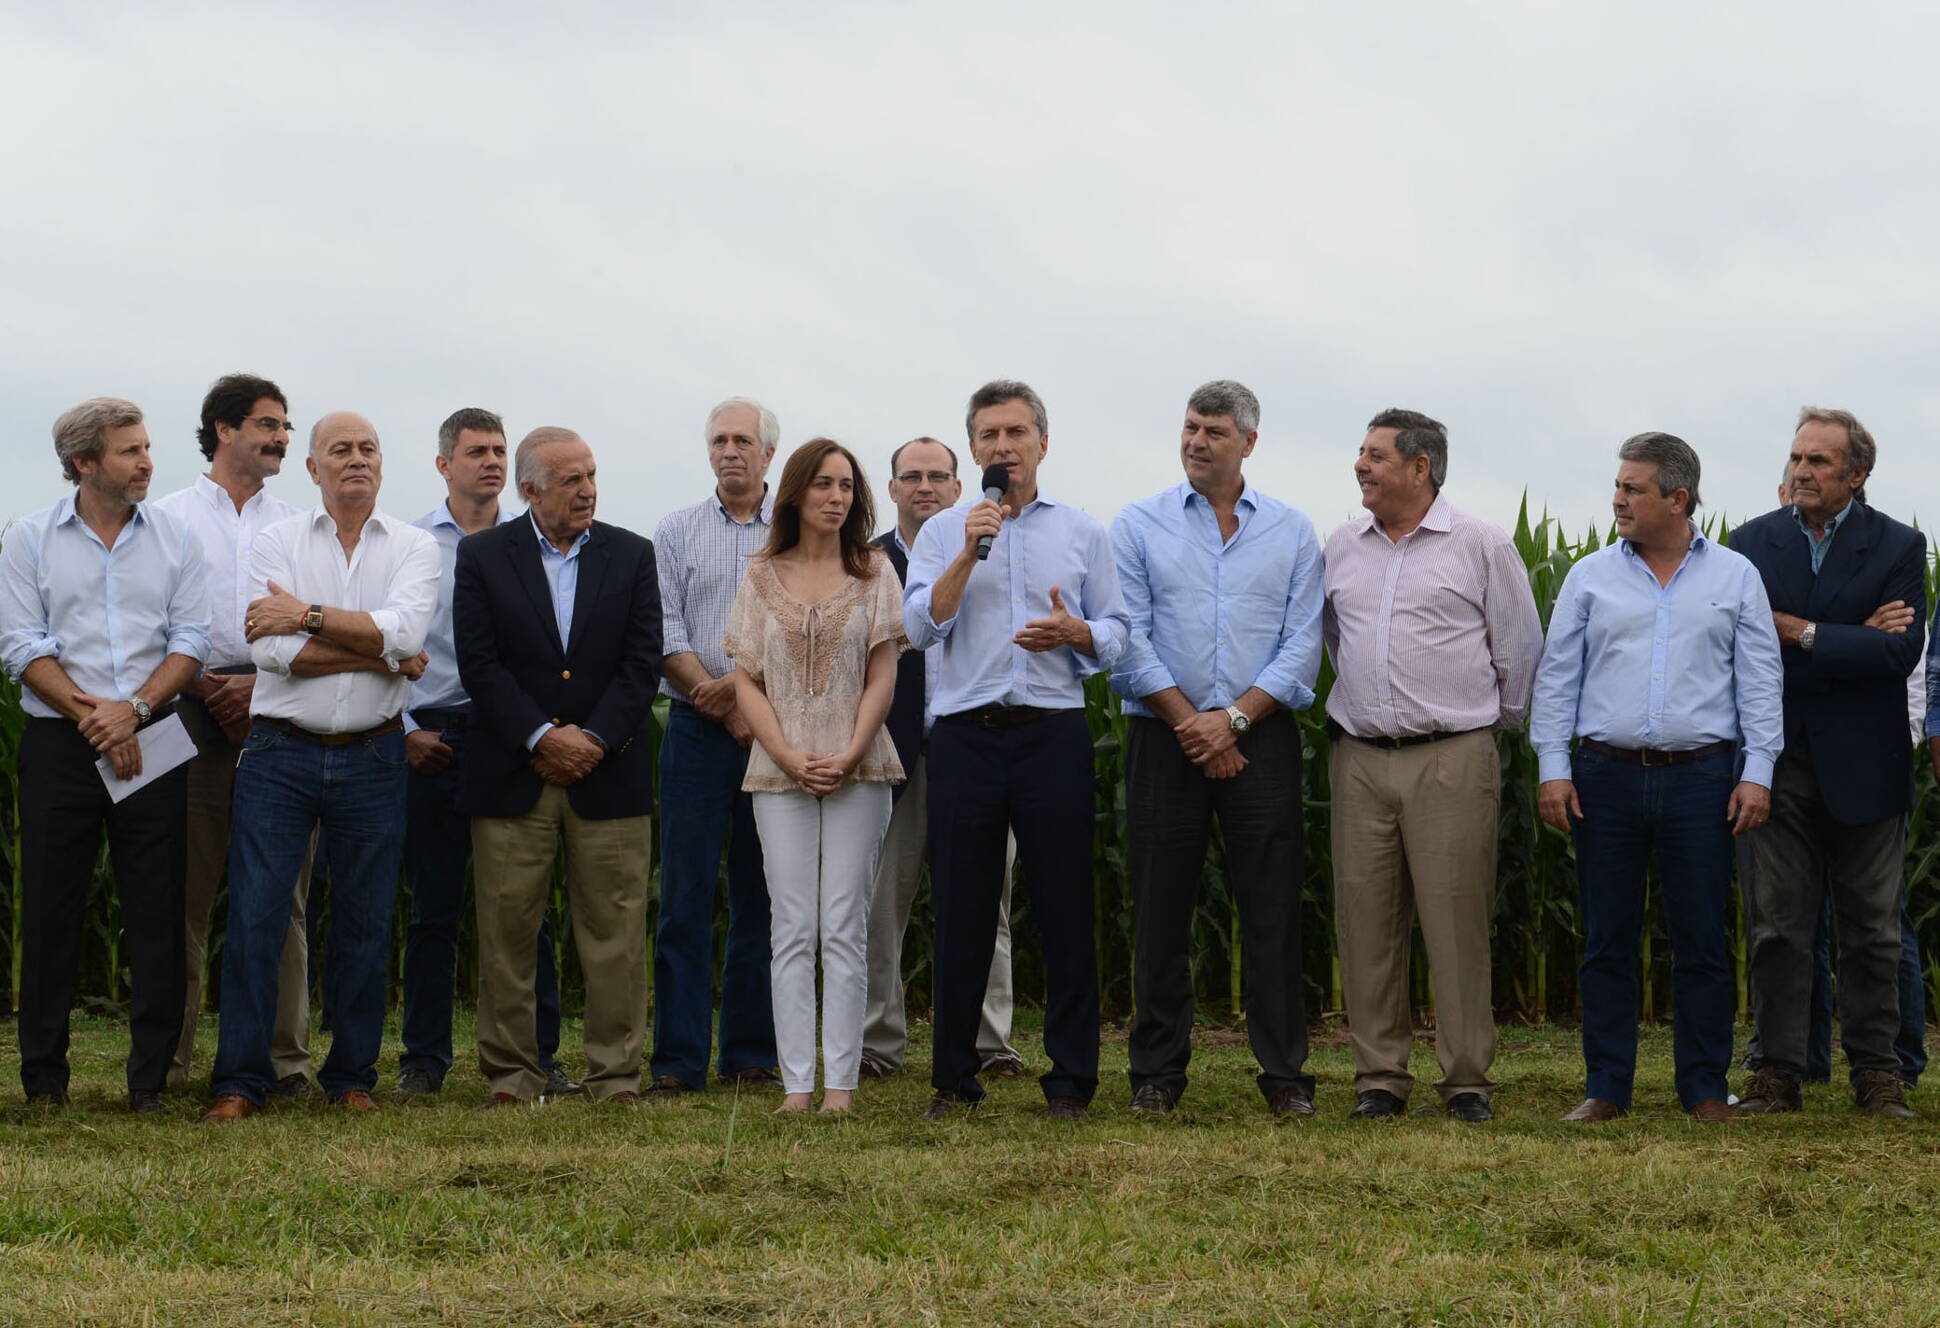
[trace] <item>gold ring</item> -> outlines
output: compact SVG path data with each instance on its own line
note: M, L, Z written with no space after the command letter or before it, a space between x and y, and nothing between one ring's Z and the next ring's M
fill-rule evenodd
M254 618L246 619L245 630L254 630L256 624Z

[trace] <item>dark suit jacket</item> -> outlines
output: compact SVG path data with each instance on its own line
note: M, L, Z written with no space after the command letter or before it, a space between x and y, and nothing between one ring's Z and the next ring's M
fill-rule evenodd
M1925 540L1919 532L1857 502L1828 549L1820 572L1812 574L1809 541L1786 507L1767 514L1733 530L1728 544L1758 567L1773 609L1818 623L1813 651L1783 646L1785 739L1788 748L1803 740L1809 747L1825 807L1836 822L1855 826L1904 815L1910 806L1911 790L1906 692L1907 677L1920 661L1925 619ZM1915 608L1915 618L1905 635L1889 635L1862 624L1878 607L1898 599Z
M472 815L511 816L529 812L544 786L532 768L525 740L543 723L577 724L606 742L609 754L568 792L573 810L588 820L647 815L652 809L652 774L647 728L662 664L662 628L656 563L649 539L595 520L580 554L570 642L561 643L533 522L528 516L467 537L458 545L453 600L454 637L460 676L473 707L459 793L460 808Z
M885 724L906 775L912 778L922 747L926 681L925 654L914 649L903 652L898 661L896 681L890 709ZM886 553L900 581L907 583L907 558L899 547L893 529L877 537L875 545ZM906 781L893 786L893 798L899 800L907 785Z

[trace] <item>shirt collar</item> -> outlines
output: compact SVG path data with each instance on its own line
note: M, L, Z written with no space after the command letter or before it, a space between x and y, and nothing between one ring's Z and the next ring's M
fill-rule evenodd
M1709 546L1710 540L1694 522L1686 522L1692 535L1688 553L1696 553ZM1624 554L1632 558L1640 558L1630 538L1621 538L1618 542Z
M1195 497L1204 502L1208 501L1187 481L1181 483L1174 491L1179 503L1183 507L1190 508ZM1258 507L1258 496L1251 483L1243 478L1241 492L1235 505L1243 505L1256 512Z
M78 503L75 494L71 493L62 498L58 504L53 524L57 527L72 522L79 522ZM147 524L146 502L134 504L134 511L130 521L130 525Z
M362 529L366 531L374 530L380 533L389 533L391 526L390 518L374 506ZM310 513L310 523L313 528L326 525L334 534L338 529L335 520L324 505L320 503Z
M461 527L452 514L447 497L429 516L433 527L446 526L462 531ZM500 500L496 524L503 524L516 519L520 513L510 510L507 504Z
M762 501L755 520L762 524L772 524L772 518L775 494L773 485L765 485ZM720 499L717 488L711 495L711 502L722 518L733 524L753 524L753 522L743 523L735 520Z
M527 515L543 556L567 559L575 557L585 545L590 537L591 531L590 527L575 540L569 550L562 554L543 533L537 524L536 517L528 510Z
M1845 506L1827 525L1827 532L1823 539L1829 541L1853 512L1857 504L1856 499L1849 499ZM1811 538L1811 528L1794 503L1790 509L1794 522Z

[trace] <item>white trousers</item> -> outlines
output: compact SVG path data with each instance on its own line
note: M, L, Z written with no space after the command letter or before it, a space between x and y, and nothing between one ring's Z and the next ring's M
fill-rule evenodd
M816 1021L816 958L818 941L822 966L822 1049L825 1087L850 1090L857 1086L867 985L867 933L871 887L878 853L891 811L892 794L888 784L855 782L821 799L800 793L755 793L752 802L763 853L771 910L771 978L777 1055L785 1092L812 1093L815 1083Z

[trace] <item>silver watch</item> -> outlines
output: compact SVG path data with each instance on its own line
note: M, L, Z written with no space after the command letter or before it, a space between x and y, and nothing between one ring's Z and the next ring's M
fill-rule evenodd
M1808 652L1813 650L1816 640L1816 622L1811 622L1806 625L1800 634L1799 643L1800 648Z
M1231 731L1236 734L1244 734L1251 727L1251 720L1237 705L1231 705L1226 708Z
M146 725L152 717L152 709L146 701L138 696L130 699L130 703L137 721L138 725Z

